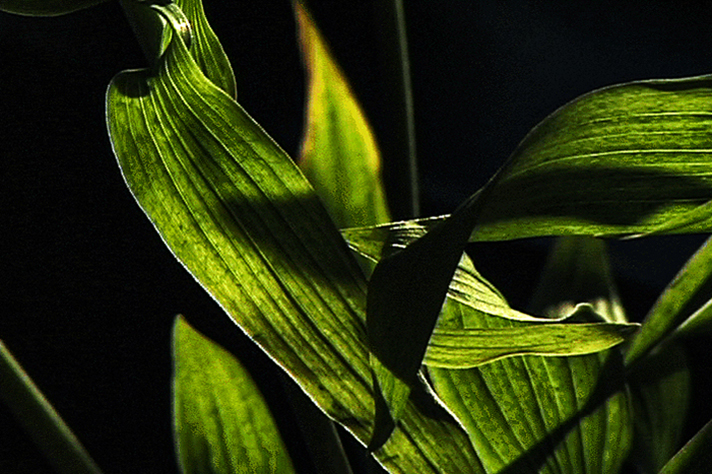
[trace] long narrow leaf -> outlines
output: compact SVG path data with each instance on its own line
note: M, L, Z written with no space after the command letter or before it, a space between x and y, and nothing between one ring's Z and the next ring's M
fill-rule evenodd
M668 335L701 305L712 297L712 239L708 239L678 273L661 295L646 317L640 332L632 341L629 349L626 354L626 364L631 365L652 349L659 342Z
M712 451L709 446L712 446L712 421L710 421L663 467L659 474L694 474L712 471Z
M626 333L631 334L637 329L635 325L598 323L582 324L528 324L522 327L502 328L460 329L435 329L424 360L426 366L456 369L472 368L499 359L520 355L563 356L583 355L603 351L626 341Z
M56 16L66 14L102 3L108 0L0 0L0 11L17 14L31 16Z
M283 367L324 411L363 441L369 438L373 421L372 390L365 331L365 280L313 190L291 160L237 103L204 76L179 38L174 38L154 75L149 71L123 72L113 79L107 95L108 123L114 149L128 186L171 250L244 331ZM478 461L464 432L451 418L435 419L409 402L399 429L391 442L377 453L379 460L393 472L480 472Z
M374 225L390 221L380 174L380 156L374 135L353 92L302 2L296 1L295 8L304 62L308 77L306 124L299 165L328 209L338 227L349 227Z
M280 474L294 473L291 461L267 405L257 387L247 371L231 354L192 328L182 317L177 317L174 327L173 336L174 379L173 390L174 427L179 461L184 474L233 474L253 472Z
M54 468L61 474L101 474L101 471L80 442L23 369L1 340L0 342L0 398L8 407Z

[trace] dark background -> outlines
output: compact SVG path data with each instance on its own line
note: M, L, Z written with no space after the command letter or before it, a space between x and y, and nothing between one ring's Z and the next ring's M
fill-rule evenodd
M146 64L117 3L110 3L59 18L26 18L0 13L0 308L0 338L7 344L106 472L176 472L171 436L170 391L170 331L174 316L183 312L194 325L247 360L263 389L270 394L276 410L283 406L281 381L266 358L254 348L168 252L125 187L110 148L104 125L104 94L108 83L118 71ZM531 127L564 103L593 89L628 80L695 75L712 71L711 7L687 1L446 1L406 1L412 64L423 215L448 213L489 178ZM206 12L235 67L240 102L291 155L298 151L303 115L303 81L289 1L207 1ZM378 43L373 17L374 2L312 1L317 18L383 143L388 140ZM665 284L704 237L691 236L612 244L612 254L622 296L632 318L640 320ZM546 240L480 245L474 248L483 273L499 284L515 306L523 307L545 256ZM44 472L48 469L4 406L0 406L0 472ZM712 416L703 391L697 391L689 435ZM280 410L281 427L289 438L297 438L294 420ZM291 446L294 459L308 473L310 466L298 441ZM692 344L692 356L700 360L710 357L704 341ZM694 376L705 387L710 380L706 366L695 363Z

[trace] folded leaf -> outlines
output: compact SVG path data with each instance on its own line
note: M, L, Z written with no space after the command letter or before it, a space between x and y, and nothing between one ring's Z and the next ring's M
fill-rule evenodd
M107 0L0 0L0 11L4 11L10 13L32 16L56 16L69 13L96 5L104 2Z
M380 156L374 135L354 94L310 16L301 2L295 2L295 10L299 28L299 35L308 82L307 93L306 128L301 150L300 167L326 206L338 227L353 227L379 224L390 220L380 174Z
M182 317L177 317L173 332L173 348L174 370L173 393L174 427L179 461L184 474L233 474L251 472L280 474L294 473L293 466L268 407L256 385L244 367L228 352L193 329Z
M362 273L316 195L294 163L231 97L205 77L179 37L174 36L155 71L125 71L114 78L107 94L107 119L113 147L129 188L170 249L246 333L279 363L323 411L362 441L368 440L373 424L372 386L365 332L365 282ZM480 465L464 432L451 417L435 418L410 401L392 441L376 454L380 462L393 472L481 472Z

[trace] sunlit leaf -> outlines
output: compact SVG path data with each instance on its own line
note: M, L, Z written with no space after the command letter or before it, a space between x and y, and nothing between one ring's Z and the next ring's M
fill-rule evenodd
M108 0L0 0L0 11L4 11L10 13L32 16L56 16L66 14L102 3Z
M373 428L373 396L365 329L365 283L363 275L315 193L291 159L281 150L235 101L205 77L178 37L174 37L156 71L126 71L113 79L107 95L107 117L112 143L129 188L170 249L246 333L279 363L322 410L365 443ZM482 472L467 436L451 417L437 418L409 401L397 432L377 455L380 462L393 472Z
M306 127L299 165L327 207L338 227L348 227L373 225L390 221L380 175L380 156L374 136L361 108L345 77L333 58L319 31L301 2L295 2L295 7L304 62L308 77L306 121Z
M543 473L576 474L583 472L604 474L617 472L625 459L632 436L632 426L628 400L623 384L623 367L620 351L613 349L595 354L572 357L516 357L499 360L476 369L454 370L428 367L428 373L439 396L464 424L483 463L489 472L510 473L534 472ZM558 318L565 315L569 301L588 301L567 319L576 319L584 324L566 324L575 329L598 324L605 318L592 310L591 302L604 309L614 307L615 303L604 304L604 300L614 294L607 275L600 272L590 273L591 263L586 259L601 256L601 248L596 241L570 241L554 247L540 284L538 303L551 317ZM490 329L516 328L524 323L511 319L486 317L476 312L465 312L453 305L454 300L448 298L431 344L440 329L475 327ZM557 271L567 269L568 281L562 281ZM588 248L591 252L572 252L576 247L579 251ZM577 285L581 281L587 281L589 285Z
M712 471L712 444L712 421L710 421L681 449L675 455L662 469L658 474L694 474L708 472Z
M662 351L643 359L628 378L633 402L635 430L633 449L631 456L642 473L656 474L661 469L680 447L690 399L691 380L684 350L679 346L668 346Z
M688 261L663 292L644 320L641 330L632 341L626 356L626 364L631 365L649 351L666 336L712 297L712 239L708 239ZM701 321L706 319L703 314Z
M183 31L184 41L188 42L193 57L203 73L212 82L233 98L237 96L235 77L229 60L205 16L202 3L192 0L178 0L174 2L119 0L148 59L153 65L165 51L177 23L187 20L188 25L181 25L180 31L187 27L188 31ZM190 42L186 40L185 33L189 34ZM156 15L154 10L160 11L162 15ZM181 18L171 18L172 14Z
M174 379L173 388L174 425L178 457L183 473L190 474L285 473L294 473L291 461L266 403L246 369L228 352L193 329L181 316L175 322L173 336Z
M462 368L472 368L502 358L520 355L569 356L589 354L605 350L624 342L627 334L632 334L638 327L633 325L600 323L580 324L548 324L520 323L521 327L464 329L435 329L427 350L424 362L427 366L457 369Z
M709 175L712 170L712 100L712 79L707 76L690 79L636 82L607 88L587 94L555 112L529 133L500 172L480 191L467 200L448 218L436 223L428 233L404 249L395 251L378 263L369 282L367 318L370 344L374 355L387 370L384 377L394 377L407 385L411 383L423 356L462 252L469 240L504 240L551 235L623 236L660 233L703 232L712 229L712 186ZM385 396L386 403L394 410L401 404L404 389ZM406 353L392 341L408 341L410 347ZM400 316L404 311L410 315L409 325L400 324Z

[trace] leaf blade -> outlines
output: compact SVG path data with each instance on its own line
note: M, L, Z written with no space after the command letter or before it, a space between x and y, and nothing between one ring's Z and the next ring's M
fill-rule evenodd
M372 390L365 331L365 281L361 272L309 184L290 159L233 99L205 78L181 42L174 38L155 77L145 71L122 72L111 83L107 97L107 117L114 150L129 188L170 249L245 332L280 364L327 414L364 442L371 432L373 415ZM463 431L452 418L434 418L409 401L401 424L392 440L377 455L379 461L394 472L481 472L478 461ZM441 439L437 446L430 445L432 436Z
M290 474L295 472L290 459L268 407L257 387L247 371L232 355L191 327L183 317L179 316L175 322L173 330L173 354L174 366L173 389L174 428L179 461L183 472L189 474L206 472L226 474L245 472L261 472L277 474Z

